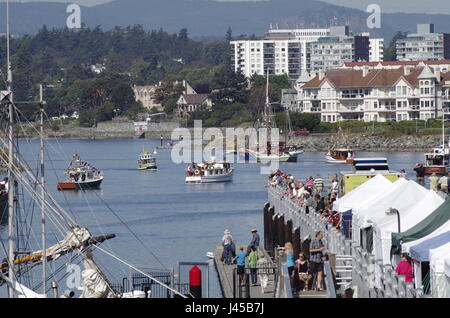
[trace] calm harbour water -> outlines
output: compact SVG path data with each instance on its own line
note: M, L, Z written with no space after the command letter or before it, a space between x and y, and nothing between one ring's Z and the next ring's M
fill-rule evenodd
M101 245L130 263L142 267L162 268L161 264L143 247L102 201L106 202L139 237L167 268L176 268L178 261L208 261L205 254L219 244L225 227L230 229L237 244L247 244L250 240L250 228L258 228L263 239L262 208L268 197L264 186L266 177L260 174L260 165L255 163L237 164L233 182L229 183L205 185L187 185L184 181L186 164L174 164L171 159L171 150L158 150L157 158L158 172L136 170L137 156L144 145L146 150L152 152L160 140L109 140L87 141L46 141L47 154L46 167L47 186L62 207L71 212L77 223L88 228L93 235L98 235L114 233L117 237ZM73 152L78 152L80 156L94 166L104 171L105 177L100 190L82 192L56 191L56 182L64 179L63 171L67 166ZM280 169L288 172L301 179L319 174L324 178L333 173L350 170L350 166L326 164L323 153L306 153L301 155L298 163L281 164ZM417 162L423 161L423 153L357 153L362 157L386 156L392 170L406 169L410 177L414 176L412 166ZM97 250L94 255L102 268L107 268L107 273L112 281L119 281L128 274L127 268ZM22 142L21 151L32 167L37 167L39 141ZM212 297L220 297L220 289L212 261L210 261L210 292ZM39 241L39 223L33 225L33 240ZM3 227L1 234L4 243L7 232ZM52 230L49 224L49 240L52 244ZM50 265L50 271L56 271L55 265ZM40 213L37 207L35 213Z

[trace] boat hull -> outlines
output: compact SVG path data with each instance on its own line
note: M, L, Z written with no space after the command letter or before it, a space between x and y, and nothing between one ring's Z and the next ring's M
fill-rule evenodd
M99 189L101 184L103 180L103 178L98 179L80 182L68 182L58 183L58 190L82 190L95 189Z
M153 163L154 164L147 164L139 165L138 170L157 170L157 165Z
M186 183L197 184L202 183L212 183L231 182L232 180L234 171L231 171L230 173L222 175L201 176L187 176L185 180Z
M264 156L257 156L257 162L260 163L279 162L297 162L298 159L296 154L294 157L293 155L279 156L266 156L262 155Z
M430 174L435 173L438 175L443 175L447 174L447 167L443 166L425 166L425 174L428 175L432 175Z

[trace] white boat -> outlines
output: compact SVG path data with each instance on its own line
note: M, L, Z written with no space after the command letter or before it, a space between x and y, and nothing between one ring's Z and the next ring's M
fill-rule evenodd
M328 163L347 164L351 164L353 161L354 155L355 155L353 150L349 149L331 149L325 156L325 158Z
M234 170L230 163L226 162L218 162L213 161L209 162L205 162L198 164L194 164L188 167L186 174L185 183L210 183L227 182L232 181Z

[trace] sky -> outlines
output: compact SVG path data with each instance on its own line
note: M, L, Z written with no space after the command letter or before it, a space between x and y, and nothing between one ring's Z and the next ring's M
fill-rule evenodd
M450 14L450 5L449 0L372 0L320 0L322 1L334 4L365 10L369 4L379 4L383 12L390 13L394 12L415 13L441 13ZM9 1L24 2L29 2L31 1L35 2L50 1L68 3L78 3L82 5L90 6L108 2L113 0L11 0ZM214 0L217 1L244 1L242 0ZM247 1L260 1L258 0L244 0ZM0 0L1 2L6 0Z

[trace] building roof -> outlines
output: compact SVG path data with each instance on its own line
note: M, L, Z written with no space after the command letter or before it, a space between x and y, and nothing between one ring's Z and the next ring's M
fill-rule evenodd
M450 60L418 60L414 61L386 61L364 62L345 62L343 63L343 67L351 67L366 66L370 66L374 67L379 65L384 66L405 66L409 65L416 66L420 64L431 65L445 65L450 64Z
M183 94L182 96L188 104L201 104L206 100L209 98L208 94Z
M436 76L429 67L417 67L409 70L409 74L405 69L405 66L397 69L383 69L367 70L368 74L364 77L364 70L344 69L333 69L326 72L321 80L318 74L310 81L301 87L304 88L319 88L327 80L332 86L344 88L347 87L390 87L395 86L400 79L406 80L411 85L416 87L419 83L419 78L425 69L427 74L432 74L432 76Z

